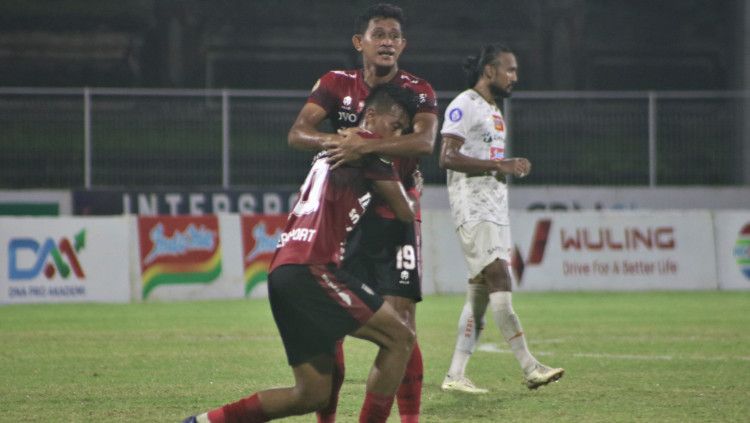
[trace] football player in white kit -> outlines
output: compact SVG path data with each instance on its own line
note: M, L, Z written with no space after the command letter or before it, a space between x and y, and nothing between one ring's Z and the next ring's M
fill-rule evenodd
M440 165L447 170L447 183L452 215L469 271L467 299L460 318L457 342L449 371L442 384L442 389L474 393L487 393L486 389L476 387L465 375L465 369L482 330L485 311L489 305L495 322L517 359L523 371L525 384L531 390L562 378L564 370L543 365L529 352L520 322L512 307L511 297L512 283L510 274L511 248L506 176L524 177L531 171L531 163L525 158L505 158L506 126L497 102L510 95L517 78L517 64L515 55L506 47L499 45L486 45L478 56L469 56L464 63L469 89L459 94L447 107L441 132L442 138Z

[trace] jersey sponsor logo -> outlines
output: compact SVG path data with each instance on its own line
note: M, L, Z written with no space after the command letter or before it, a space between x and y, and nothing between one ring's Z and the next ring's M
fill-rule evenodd
M495 160L495 161L504 159L504 148L498 147L490 147L490 155L489 159L491 160Z
M421 104L422 104L426 103L427 99L427 95L424 93L420 93L418 96L418 103Z
M459 108L455 108L449 111L449 119L453 122L457 122L461 120L463 115L463 111Z
M320 84L320 79L318 79L312 88L311 91L312 92L316 91L319 88Z
M750 223L747 223L741 230L739 234L733 250L733 254L740 269L746 278L750 279Z
M342 101L342 104L347 107L351 105L352 101L352 100L351 96L345 96Z
M358 119L358 115L355 113L353 113L345 111L339 111L338 114L338 120L341 121L353 124L354 123L356 123Z
M495 128L498 131L503 132L505 129L504 121L501 116L497 114L493 114L492 117L494 122Z
M307 228L296 228L290 231L282 233L279 239L278 243L277 248L283 247L287 243L290 241L313 242L312 241L315 235L316 231L315 229Z

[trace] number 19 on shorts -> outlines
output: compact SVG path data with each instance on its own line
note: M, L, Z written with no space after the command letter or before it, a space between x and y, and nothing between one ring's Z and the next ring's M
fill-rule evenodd
M416 257L415 250L413 246L408 244L399 247L397 251L396 258L396 265L397 269L402 270L412 270L416 268Z

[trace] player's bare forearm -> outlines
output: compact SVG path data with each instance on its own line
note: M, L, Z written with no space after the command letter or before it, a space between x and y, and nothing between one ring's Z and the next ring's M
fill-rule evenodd
M439 163L442 168L465 173L495 172L499 175L509 174L519 177L524 177L531 171L531 163L526 158L510 158L499 160L489 160L479 159L462 154L460 149L464 142L464 140L454 136L446 135L443 138Z
M374 154L382 156L401 157L416 157L431 154L434 147L434 141L437 130L437 117L429 113L420 113L415 116L413 123L413 133L389 138L382 138L375 142L370 142L363 139L356 134L356 130L349 128L338 131L342 138L341 142L333 141L323 143L323 147L330 152L330 161L337 167L344 163L348 163L359 159L366 154Z
M289 146L298 150L309 151L319 151L323 150L323 144L330 139L331 134L324 133L313 129L293 126L288 133L288 144Z
M380 139L378 143L370 143L365 147L371 151L365 151L365 153L374 153L379 155L401 157L417 157L432 154L437 133L438 127L438 119L436 115L422 112L415 115L412 123L413 131L409 134L391 138Z
M330 141L332 134L321 132L316 128L326 117L326 113L324 109L316 104L312 103L307 103L303 107L289 131L287 140L289 146L299 150L312 151L319 151L323 150L323 145L326 141Z

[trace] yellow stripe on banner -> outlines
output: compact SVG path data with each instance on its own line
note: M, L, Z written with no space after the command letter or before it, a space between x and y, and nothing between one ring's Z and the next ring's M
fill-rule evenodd
M142 275L142 285L147 286L154 277L164 274L189 273L202 273L207 272L215 268L221 261L221 248L219 247L211 258L204 262L196 263L188 263L182 264L178 263L158 264L148 268Z
M264 261L255 261L247 267L244 273L244 278L245 282L250 281L252 277L256 274L260 272L267 272L271 262L263 260Z

